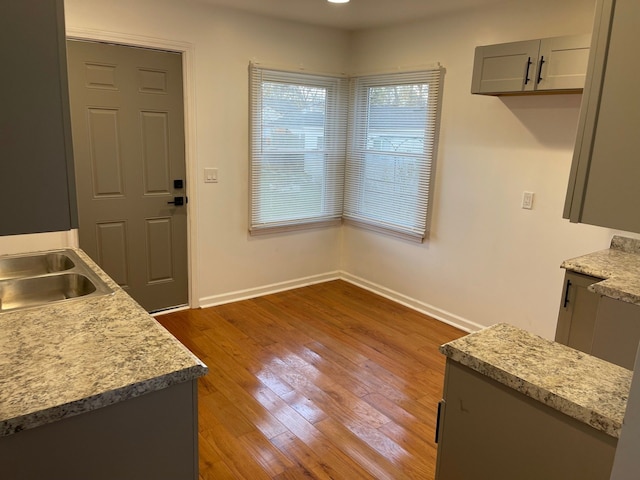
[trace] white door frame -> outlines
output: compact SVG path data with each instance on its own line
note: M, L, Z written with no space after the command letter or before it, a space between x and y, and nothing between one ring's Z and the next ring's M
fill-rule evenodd
M182 53L183 81L185 143L185 157L187 181L187 188L189 200L187 204L188 236L188 248L189 308L199 308L199 291L197 281L197 221L197 198L196 137L195 80L194 75L195 47L191 43L99 30L67 27L66 32L67 39L105 42L128 46L143 47Z

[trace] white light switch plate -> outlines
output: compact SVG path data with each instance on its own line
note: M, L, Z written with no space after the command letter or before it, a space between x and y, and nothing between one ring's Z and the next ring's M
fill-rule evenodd
M218 169L216 168L205 168L204 171L204 179L205 183L217 183L218 181Z

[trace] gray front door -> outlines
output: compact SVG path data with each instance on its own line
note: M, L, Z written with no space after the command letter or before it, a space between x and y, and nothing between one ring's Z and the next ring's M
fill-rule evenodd
M121 286L149 312L188 304L187 223L184 142L184 119L181 54L100 43L69 40L67 44L72 128L79 216L79 246L91 257Z

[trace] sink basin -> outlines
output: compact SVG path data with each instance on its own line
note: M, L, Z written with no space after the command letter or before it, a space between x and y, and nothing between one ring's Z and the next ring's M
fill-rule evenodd
M55 251L23 255L0 256L0 313L73 300L111 294L113 290L85 263L75 251L68 249Z
M72 269L75 265L68 255L62 252L52 252L32 255L25 255L0 257L0 280L33 276L56 272Z
M66 273L57 275L29 277L0 282L0 311L4 311L37 306L88 295L96 291L95 285L85 276L75 273Z

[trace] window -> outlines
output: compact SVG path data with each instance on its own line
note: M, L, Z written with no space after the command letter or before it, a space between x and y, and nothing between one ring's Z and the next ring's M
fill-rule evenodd
M347 118L348 82L345 78L331 77L264 69L252 64L250 70L251 129L250 195L251 199L250 229L253 234L280 229L291 229L339 222L342 214Z
M426 234L432 174L432 165L437 139L441 69L427 71L359 77L351 79L350 110L350 134L346 167L345 201L343 217L353 223L421 241Z
M433 158L435 153L438 127L441 68L419 72L345 78L266 69L252 64L250 68L251 153L250 166L250 230L253 234L337 223L341 220L419 241L425 237L428 223Z

